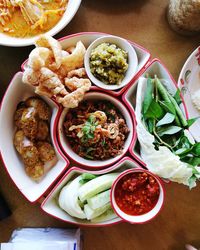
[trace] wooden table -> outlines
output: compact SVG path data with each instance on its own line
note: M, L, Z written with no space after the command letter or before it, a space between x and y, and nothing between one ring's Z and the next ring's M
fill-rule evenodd
M163 0L98 0L83 0L80 9L70 24L61 32L56 37L58 38L73 33L84 31L97 31L109 33L127 38L147 48L151 53L153 58L158 57L166 65L173 76L177 80L180 71L186 59L189 55L199 44L200 36L192 37L183 37L176 34L170 29L166 20L166 8L169 1ZM104 228L83 228L84 244L84 250L151 250L171 249L176 250L184 249L185 243L191 243L200 248L200 185L191 191L182 185L174 184L166 185L166 196L164 208L159 216L150 223L142 225L131 225L124 223L110 227ZM0 188L5 196L12 211L12 216L5 220L0 222L0 242L8 240L13 229L20 227L70 227L70 225L58 221L44 214L40 209L38 204L31 205L20 193L9 178L5 171L1 162L0 175ZM27 57L32 47L20 48L12 48L0 47L0 95L2 97L14 73L20 70L20 64Z

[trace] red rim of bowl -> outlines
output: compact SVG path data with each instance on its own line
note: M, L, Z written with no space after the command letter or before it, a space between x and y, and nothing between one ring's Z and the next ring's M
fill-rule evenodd
M163 183L161 179L157 176L151 172L145 169L141 168L135 168L133 169L129 169L122 172L116 179L113 183L111 189L110 197L111 203L111 205L115 212L122 220L131 224L144 224L150 221L156 217L161 211L163 207L164 203L165 195L165 191ZM117 182L124 176L130 173L138 172L138 169L140 172L144 172L154 177L159 184L159 185L161 188L163 195L162 203L158 211L154 216L149 219L142 222L134 222L124 219L122 215L118 213L113 203L113 199L112 196L114 196L114 193ZM140 216L139 214L138 216Z
M59 114L59 116L57 126L57 136L59 145L62 150L64 155L65 155L72 160L77 164L78 164L85 167L85 169L90 169L88 170L94 169L92 170L99 169L107 168L111 165L116 163L116 162L121 160L129 151L129 149L133 140L135 140L136 136L136 130L135 123L131 117L131 115L130 111L122 101L111 95L103 91L99 91L92 91L88 92L88 94L99 93L106 95L117 102L121 104L125 110L126 110L133 128L132 137L129 145L126 150L122 153L118 159L113 158L112 162L111 162L107 164L103 164L100 166L90 166L86 164L79 162L70 155L66 151L63 146L61 141L59 129L59 125L58 125L63 111L65 110L63 108ZM86 95L87 97L87 94Z
M89 224L78 223L67 220L62 219L44 210L44 207L47 202L54 192L64 180L71 172L78 172L82 173L85 172L93 174L97 174L99 175L108 173L117 169L118 165L122 164L128 161L132 162L133 163L137 166L137 169L142 169L142 168L135 160L131 158L126 156L120 160L114 165L106 169L99 170L97 171L93 171L79 168L74 166L69 169L68 170L57 183L50 192L47 196L42 203L40 207L43 212L61 221L75 225L78 225L86 227L104 227L118 224L122 222L123 221L120 216L119 218L121 219L119 221L111 223L105 224L97 224L93 223Z

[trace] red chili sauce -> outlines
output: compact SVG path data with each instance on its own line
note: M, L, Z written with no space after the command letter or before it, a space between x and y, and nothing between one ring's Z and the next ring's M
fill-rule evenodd
M139 172L135 173L131 173L124 176L117 184L115 190L115 194L114 192L116 202L120 209L125 213L129 215L139 215L144 214L150 211L156 204L158 200L160 192L159 184L157 182L155 178L148 174L144 172Z

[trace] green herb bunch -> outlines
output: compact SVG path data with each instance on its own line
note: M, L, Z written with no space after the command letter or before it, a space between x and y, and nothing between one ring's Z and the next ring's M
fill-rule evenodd
M82 142L87 142L89 140L94 138L94 133L96 129L96 128L98 125L98 121L97 121L95 116L94 115L90 115L84 125L81 130L83 134L83 135L81 139Z
M143 121L149 133L153 134L155 139L154 143L156 151L161 146L165 146L169 148L173 153L179 156L181 161L186 162L192 166L194 176L198 171L193 167L200 165L200 143L195 141L191 136L188 131L188 129L199 117L187 120L179 106L182 101L180 95L180 90L178 89L175 95L171 95L164 85L163 85L156 75L154 79L148 78L147 82L147 86L142 107Z

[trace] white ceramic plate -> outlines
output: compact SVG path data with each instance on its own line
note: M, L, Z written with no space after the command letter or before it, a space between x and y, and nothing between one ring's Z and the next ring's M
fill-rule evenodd
M200 116L200 111L197 110L193 104L191 98L194 93L198 90L200 90L200 47L198 47L189 57L185 63L181 71L178 81L178 86L180 89L184 98L188 113L189 118L192 118ZM196 141L200 142L200 119L199 119L190 127L190 131L193 136L196 140Z
M0 133L1 137L0 142L0 153L6 169L11 178L15 184L21 192L30 202L34 202L40 198L46 191L66 169L69 164L68 160L63 155L58 145L56 135L56 130L57 122L59 114L59 107L52 101L46 98L43 98L51 108L52 112L50 128L50 132L51 138L58 160L56 164L42 179L41 181L37 182L33 181L25 172L24 165L22 161L13 144L13 139L15 131L15 127L13 117L18 103L22 101L31 96L35 96L34 89L32 86L22 83L22 72L18 72L13 78L5 94L1 104L0 117Z
M136 168L140 167L136 162L131 159L127 157L125 157L119 162L113 166L105 170L97 171L89 171L85 170L75 167L71 168L62 178L50 193L44 201L41 206L42 210L43 210L48 214L60 220L70 223L78 225L95 226L105 226L118 223L122 221L121 218L118 217L108 221L96 223L91 223L93 222L83 219L79 219L71 216L63 210L58 206L58 197L61 190L70 180L83 173L88 172L86 173L91 173L96 175L100 175L105 174L111 172L121 172L128 169Z
M72 19L78 10L79 7L81 3L81 0L69 0L68 3L67 9L66 10L59 22L51 29L45 34L47 34L51 36L53 36L63 29ZM31 45L34 43L35 39L37 39L38 36L37 36L30 38L17 38L6 35L2 33L0 33L0 45L2 45L14 47L19 47Z

